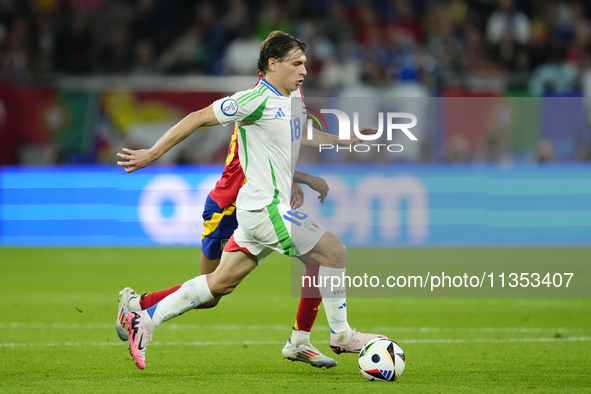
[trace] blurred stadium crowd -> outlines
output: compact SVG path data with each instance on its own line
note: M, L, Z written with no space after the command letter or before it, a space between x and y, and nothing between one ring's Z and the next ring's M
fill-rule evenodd
M271 30L280 29L293 34L309 44L309 85L330 88L350 86L360 80L370 85L382 86L400 81L420 80L433 94L443 89L461 86L479 90L515 89L538 96L550 91L563 94L582 87L582 72L591 66L591 3L583 0L550 1L546 0L256 0L0 0L0 47L2 76L13 79L28 81L56 74L104 75L109 74L225 75L254 75L259 44Z
M307 91L355 97L382 95L403 97L462 96L578 97L591 95L591 2L580 0L237 0L0 0L0 79L22 85L48 85L61 76L134 76L255 75L259 44L271 30L284 30L308 43ZM411 161L445 160L452 161L473 160L477 155L466 152L462 155L445 153L416 156ZM543 161L552 161L554 140L539 140L528 157L536 157L538 149L545 153ZM571 146L588 141L588 130L579 131ZM573 151L565 157L571 160L588 159L589 153L577 153ZM467 141L451 141L459 150Z

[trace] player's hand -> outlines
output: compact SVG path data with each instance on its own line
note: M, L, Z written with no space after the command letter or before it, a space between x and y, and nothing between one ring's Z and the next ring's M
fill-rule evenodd
M296 209L302 206L302 205L304 201L304 193L302 188L300 184L298 183L293 183L292 186L291 190L290 205L292 209Z
M359 128L359 133L363 135L373 135L377 133L378 129L374 127L364 126L363 126ZM362 143L364 140L360 138L353 132L351 132L350 137L350 145L353 145L357 143Z
M117 161L117 165L124 167L125 171L129 173L145 167L150 164L153 160L152 156L149 150L145 149L139 150L133 150L125 148L121 149L124 153L118 152L117 156L126 161Z
M310 179L309 183L307 183L310 188L318 192L319 193L318 200L323 204L326 197L329 191L329 188L327 182L323 179L319 177L313 176L311 176Z

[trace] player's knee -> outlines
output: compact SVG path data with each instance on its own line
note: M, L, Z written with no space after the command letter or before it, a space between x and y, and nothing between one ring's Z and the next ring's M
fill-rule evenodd
M337 236L330 232L326 232L321 240L322 244L320 249L323 256L323 265L335 268L344 268L346 263L346 247Z
M332 250L334 258L334 264L339 268L344 268L346 264L346 246L337 238L338 242L336 243L335 244L333 250Z

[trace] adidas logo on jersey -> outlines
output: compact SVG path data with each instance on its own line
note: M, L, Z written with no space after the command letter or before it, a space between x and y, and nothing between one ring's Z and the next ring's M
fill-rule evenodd
M285 115L281 108L280 107L275 116L275 118L281 117L284 117Z

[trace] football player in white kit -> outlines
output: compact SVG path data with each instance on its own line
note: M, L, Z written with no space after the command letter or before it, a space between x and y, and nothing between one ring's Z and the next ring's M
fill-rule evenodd
M303 136L301 130L305 122L302 96L300 88L306 74L305 44L286 33L275 31L260 45L259 69L267 75L256 87L216 101L208 107L190 114L166 132L152 148L140 150L123 149L117 164L132 172L147 166L199 128L237 122L242 148L239 153L247 182L240 190L236 204L238 227L226 245L218 268L212 274L199 276L184 283L178 290L147 310L129 313L127 322L130 350L134 361L140 369L145 369L145 350L155 328L162 323L215 298L229 294L273 250L288 256L307 255L320 262L319 277L343 277L345 268L346 248L336 236L302 212L292 211L289 204L293 174ZM346 290L344 285L320 288L331 333L329 344L336 353L357 352L369 341L382 336L374 334L364 334L351 329L347 321ZM304 143L316 146L334 141L335 136L315 131L314 138ZM357 142L352 138L348 144Z

